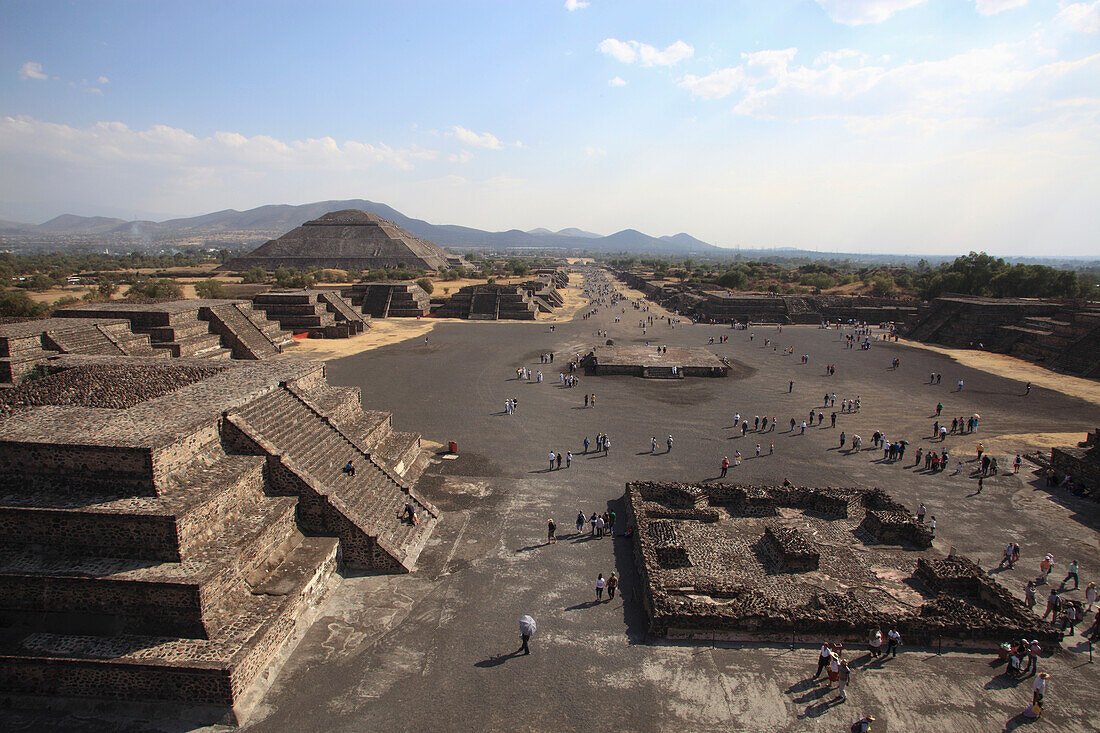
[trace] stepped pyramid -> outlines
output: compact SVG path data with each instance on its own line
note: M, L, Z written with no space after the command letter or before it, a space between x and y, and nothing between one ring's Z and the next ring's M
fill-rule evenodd
M302 225L275 240L271 240L249 254L235 259L220 269L239 271L258 266L268 270L284 267L299 269L315 267L355 270L383 268L406 268L422 270L440 270L448 268L447 253L436 244L416 237L394 223L375 214L360 210L349 209L330 213Z
M0 621L0 698L35 705L56 697L198 705L221 712L219 719L238 723L256 692L308 627L337 567L395 574L409 572L438 520L438 511L411 486L425 465L418 434L394 431L388 412L362 410L358 389L328 386L321 363L292 360L248 361L62 355L49 363L50 374L0 394ZM415 508L419 524L401 519L406 504ZM340 470L350 459L356 469L353 475Z

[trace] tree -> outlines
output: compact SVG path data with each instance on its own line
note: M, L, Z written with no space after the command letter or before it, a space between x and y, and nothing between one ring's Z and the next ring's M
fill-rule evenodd
M429 295L433 293L434 289L434 284L428 277L424 277L416 280L416 284L420 286Z
M229 297L229 293L222 282L215 279L207 279L195 284L196 295L200 298L209 299L224 299Z
M182 289L178 284L169 279L162 278L138 283L130 287L125 296L130 299L143 298L159 300L166 300L179 299L183 297Z
M242 282L252 284L263 283L267 282L267 274L265 270L257 265L248 269L244 274L242 278Z
M36 303L25 291L16 289L5 289L0 294L0 316L21 317L38 317L44 315L49 308L43 303Z
M887 296L893 294L896 288L896 284L893 278L888 273L879 273L872 278L871 283L871 289L873 294L877 296Z
M749 279L747 275L740 268L726 271L716 279L717 284L728 289L735 290L743 289L748 285Z
M97 287L97 292L100 298L104 300L109 300L119 291L119 285L111 280L101 279Z

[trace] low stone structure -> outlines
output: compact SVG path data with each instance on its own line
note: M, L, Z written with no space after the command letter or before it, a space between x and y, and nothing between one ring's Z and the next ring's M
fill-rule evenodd
M5 480L0 495L0 615L0 695L8 702L56 697L122 701L151 701L220 707L230 722L247 713L241 702L257 682L271 679L282 653L304 633L337 567L390 574L410 571L440 515L412 486L425 464L418 434L393 431L389 413L361 409L359 389L328 386L322 363L281 360L250 362L147 358L61 356L48 363L50 374L0 394L0 464ZM406 521L406 506L412 506L420 522Z
M667 352L654 347L629 345L625 346L598 346L593 348L582 362L597 375L611 375L622 374L647 378L680 379L690 376L713 377L726 377L733 363L729 360L721 358L704 348L668 348Z
M59 309L54 315L69 319L96 319L111 318L128 320L132 332L149 336L153 350L162 350L175 357L258 360L272 357L294 344L291 334L280 329L278 323L271 321L261 312L255 311L249 301L230 299L184 299L154 303L139 303L116 301Z
M520 285L489 284L477 284L461 288L436 311L436 316L459 318L474 320L532 320L537 319L539 312L551 312L550 305L533 296Z
M236 258L220 269L242 271L257 266L270 270L282 267L305 269L316 267L348 270L387 269L441 270L448 268L447 253L433 242L416 237L396 224L380 216L366 211L350 209L328 213L317 219L307 222L277 239L269 241L246 256Z
M335 290L319 289L285 289L268 291L252 297L253 308L264 313L268 319L276 322L284 329L292 333L307 333L312 338L346 338L357 335L369 327L369 317L365 317L362 312Z
M151 356L156 354L147 335L133 333L127 320L108 318L59 318L55 317L0 325L0 385L12 385L49 359L62 354L123 355Z
M430 311L431 299L428 293L414 281L373 281L358 283L343 290L342 295L365 314L373 318L404 317L412 317L417 318L428 315Z
M1015 298L987 298L944 293L908 320L905 326L907 336L916 340L966 348L979 348L1009 354L1055 369L1083 376L1100 376L1100 304L1082 301Z
M968 559L942 556L931 549L931 532L880 490L631 482L626 488L636 564L641 580L650 633L675 638L817 642L823 639L863 642L872 628L897 628L907 643L928 644L935 642L973 646L994 646L1009 638L1038 638L1049 644L1061 641L1061 632L1037 617Z
M1087 434L1086 439L1076 446L1055 447L1051 449L1050 467L1055 473L1056 480L1068 476L1083 486L1090 488L1094 492L1100 490L1100 428Z

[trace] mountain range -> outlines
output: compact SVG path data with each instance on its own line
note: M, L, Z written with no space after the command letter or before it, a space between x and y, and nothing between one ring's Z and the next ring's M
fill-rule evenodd
M55 237L80 236L87 245L87 239L99 237L115 246L128 240L145 245L186 237L210 237L254 233L259 236L275 237L328 212L346 209L362 209L391 220L417 237L430 240L443 247L461 248L486 247L497 249L557 249L638 254L701 255L721 253L722 249L684 233L656 238L630 228L605 236L575 228L562 229L556 232L542 228L525 231L516 229L494 232L456 225L440 225L409 217L385 204L359 199L338 201L326 201L300 205L267 205L244 211L229 209L193 217L173 219L160 222L99 217L85 217L65 214L38 225L25 224L0 220L0 234Z

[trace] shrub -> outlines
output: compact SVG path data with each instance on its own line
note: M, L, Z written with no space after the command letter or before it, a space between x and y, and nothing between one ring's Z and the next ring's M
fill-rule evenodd
M209 299L221 299L228 298L229 294L223 283L215 279L207 279L195 284L196 295L200 298Z
M416 283L429 295L433 293L434 289L434 285L432 281L428 278L424 277L417 280L416 279Z
M24 290L6 289L0 293L0 316L21 317L38 317L43 315L49 310L46 304L34 302Z
M125 296L130 299L141 298L164 300L179 299L183 297L182 288L172 280L162 278L138 283L130 287Z
M258 265L250 268L243 274L242 281L244 283L254 284L267 282L268 277L266 271Z

